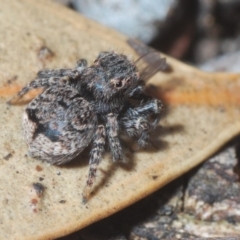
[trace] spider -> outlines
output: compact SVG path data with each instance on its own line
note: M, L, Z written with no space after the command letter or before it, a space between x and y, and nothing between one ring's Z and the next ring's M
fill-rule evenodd
M44 88L44 91L31 101L24 112L23 117L23 124L24 136L28 145L28 150L31 157L37 158L53 164L63 164L70 161L78 155L91 143L91 147L89 165L89 174L83 194L84 201L88 199L96 176L97 168L104 154L106 142L108 143L112 156L114 162L123 160L124 156L119 136L119 132L125 132L128 136L136 138L139 146L142 147L146 146L149 141L149 134L158 124L162 107L161 101L145 94L144 91L145 83L143 78L150 77L165 66L165 59L160 58L154 66L146 68L144 72L137 69L136 63L129 60L125 55L112 52L101 52L92 65L88 67L86 59L80 59L75 68L71 69L42 70L38 72L37 78L32 81L19 92L16 97L21 98L30 90L36 88Z

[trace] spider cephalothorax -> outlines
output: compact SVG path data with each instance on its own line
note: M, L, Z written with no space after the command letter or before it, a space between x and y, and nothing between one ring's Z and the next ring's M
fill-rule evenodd
M134 63L129 60L125 55L112 52L101 52L91 67L87 67L87 62L83 59L78 61L76 68L70 69L42 70L38 73L37 78L32 81L18 93L18 97L21 97L33 88L45 88L43 92L30 102L25 111L23 117L23 123L24 135L29 147L29 152L30 156L38 158L53 164L62 164L72 160L75 157L91 143L90 162L89 160L90 168L86 188L84 194L84 198L88 197L96 175L96 170L104 152L106 141L108 142L114 161L122 160L124 157L119 137L119 130L137 139L140 146L145 146L149 140L149 133L157 126L162 108L161 101L152 97L148 96L144 93L144 84L141 78L141 74ZM159 63L159 69L166 62L162 59Z

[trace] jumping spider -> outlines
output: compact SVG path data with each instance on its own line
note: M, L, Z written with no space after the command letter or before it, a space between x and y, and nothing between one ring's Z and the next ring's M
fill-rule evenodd
M165 66L165 59L160 58L153 67L146 68L145 72L137 71L136 62L131 62L125 55L112 52L101 52L91 67L87 67L87 61L83 59L78 61L76 67L72 69L42 70L38 72L37 78L32 81L17 94L16 98L21 98L30 90L36 88L44 88L45 90L28 104L23 116L23 122L24 136L29 147L29 155L43 160L53 164L63 164L70 161L79 154L91 143L90 159L89 163L90 167L87 181L83 196L86 201L88 199L96 174L97 168L103 156L106 140L107 138L114 162L119 161L124 159L122 148L119 138L119 132L120 130L130 136L138 139L138 145L144 147L149 141L149 133L155 128L159 121L162 105L161 101L145 94L144 91L144 83L141 78L141 74L151 77L153 73Z

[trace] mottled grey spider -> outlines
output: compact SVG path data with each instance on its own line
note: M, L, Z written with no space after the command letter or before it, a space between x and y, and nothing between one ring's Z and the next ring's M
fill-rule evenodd
M161 101L145 94L144 91L145 84L142 78L151 77L157 70L162 69L165 65L165 59L160 58L154 66L146 68L145 71L139 71L136 66L136 62L131 62L125 55L112 52L101 52L91 67L87 67L87 61L83 59L79 60L76 67L72 69L42 70L38 72L37 78L32 81L18 93L17 98L20 98L30 90L36 88L44 88L45 90L29 103L23 115L23 125L24 133L29 149L29 155L43 160L53 164L62 164L70 161L79 154L91 143L90 159L89 163L90 167L86 186L83 196L86 201L88 198L96 175L96 171L105 149L106 137L112 154L113 161L119 161L125 159L119 137L120 130L130 136L138 139L138 144L143 148L149 141L149 134L158 124L162 107Z

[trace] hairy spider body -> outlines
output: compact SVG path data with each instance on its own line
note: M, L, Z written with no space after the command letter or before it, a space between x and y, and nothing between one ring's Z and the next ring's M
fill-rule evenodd
M29 152L30 156L38 158L53 164L62 164L70 161L80 153L91 143L90 162L89 160L90 168L87 183L84 194L84 198L87 199L96 176L96 171L105 149L106 139L107 139L114 161L122 160L124 157L119 137L120 130L126 133L131 137L137 138L139 146L145 146L149 140L149 133L157 126L162 108L161 101L149 96L144 93L144 84L139 77L140 73L135 64L124 55L111 52L101 52L91 67L87 67L87 63L84 59L79 61L75 69L40 70L36 78L20 91L17 96L20 98L30 90L34 88L45 88L43 92L30 102L25 111L23 117L23 126L25 138L29 147Z

